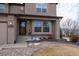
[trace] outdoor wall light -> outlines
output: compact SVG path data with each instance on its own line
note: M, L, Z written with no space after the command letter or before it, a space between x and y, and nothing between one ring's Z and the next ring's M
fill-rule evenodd
M10 22L9 24L12 25L14 23Z
M8 25L9 27L13 27L13 22L11 21L9 21Z

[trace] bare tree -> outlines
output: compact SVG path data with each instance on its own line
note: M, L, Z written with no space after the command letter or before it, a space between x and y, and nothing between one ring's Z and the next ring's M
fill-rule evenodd
M66 34L66 36L74 35L78 29L79 26L78 21L77 21L67 18L67 19L63 21L62 26L63 29L61 30L65 32L64 33Z

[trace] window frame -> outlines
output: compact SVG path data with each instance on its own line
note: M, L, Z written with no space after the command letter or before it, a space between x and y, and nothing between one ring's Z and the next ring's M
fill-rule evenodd
M0 3L0 5L2 5L0 8L0 13L3 12L7 11L6 10L6 5L4 3ZM1 8L2 8L2 9L1 10Z
M47 3L38 3L37 2L36 7L37 12L42 12L41 13L47 12ZM39 10L40 10L41 11L39 11Z
M50 32L50 22L46 21L43 22L43 32ZM48 27L48 31L45 31L44 28L47 27ZM47 23L45 26L44 22L48 22Z
M42 21L38 22L39 20L36 20L32 22L32 26L34 28L34 32L35 32L35 27L37 27L37 23L36 22L38 22L38 24L39 26L38 27L41 27L42 30L42 27L41 26L43 25L41 23ZM40 32L41 32L41 29ZM35 23L36 23L36 24Z
M42 34L43 33L48 33L46 34L51 33L52 22L51 21L47 21L49 25L49 32L44 32L43 29L44 29L43 26L44 21L40 20L42 23L41 28L41 32L35 32L35 29L33 25L34 21L40 21L38 20L34 20L32 23L32 27L33 33L38 33Z

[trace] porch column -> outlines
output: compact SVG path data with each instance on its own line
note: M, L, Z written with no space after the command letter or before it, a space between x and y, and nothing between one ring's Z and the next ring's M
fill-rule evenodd
M8 44L13 44L16 38L16 20L14 16L10 15L8 15Z
M27 30L27 34L30 35L31 35L32 28L30 27L32 27L32 23L29 19L27 22L27 28L26 28Z
M57 19L55 23L55 39L60 39L60 21Z

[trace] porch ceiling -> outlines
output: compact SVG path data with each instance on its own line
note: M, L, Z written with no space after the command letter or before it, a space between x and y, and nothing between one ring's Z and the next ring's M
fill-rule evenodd
M17 15L16 14L17 18L24 19L29 19L33 20L37 19L46 20L59 20L63 18L61 17L56 16L52 16L40 15L19 15L21 14Z
M17 17L17 18L28 19L36 19L49 20L53 20L62 19L63 17L58 16L54 16L42 15L38 15L26 14L19 14L7 13L0 13L0 15L13 15Z
M22 14L24 15L20 14L19 14L15 16L19 17L30 18L28 17L37 18L46 18L57 19L62 19L64 17L57 16L53 16L41 15L32 15L28 14L30 15L26 14L28 15Z
M44 20L59 20L55 18L48 18L44 17L46 18L42 17L35 17L23 16L19 16L16 18L21 19L28 19L33 20L37 19Z

